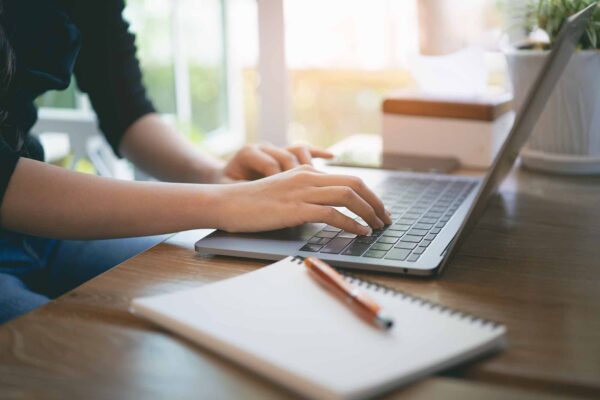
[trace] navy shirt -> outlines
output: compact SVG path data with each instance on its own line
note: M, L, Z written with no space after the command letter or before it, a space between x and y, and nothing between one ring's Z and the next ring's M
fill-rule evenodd
M14 49L16 57L16 74L14 83L7 99L3 99L9 112L9 123L17 127L22 135L18 135L11 131L0 132L0 205L19 158L23 156L43 161L43 151L37 140L28 135L37 119L37 111L34 106L34 100L48 90L63 90L67 88L73 74L80 90L88 94L99 121L100 128L117 154L119 144L125 131L139 118L155 110L147 97L136 53L135 39L122 15L125 4L123 0L4 0L4 11L0 17L0 21Z

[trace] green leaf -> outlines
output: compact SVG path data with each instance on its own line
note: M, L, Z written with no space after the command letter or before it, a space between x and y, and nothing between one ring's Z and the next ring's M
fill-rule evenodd
M552 44L556 38L566 19L570 16L578 12L591 4L595 3L597 0L528 0L523 15L525 29L530 32L537 28L544 30L549 36ZM600 48L600 8L597 8L593 15L584 35L581 39L579 45L583 49L596 49Z

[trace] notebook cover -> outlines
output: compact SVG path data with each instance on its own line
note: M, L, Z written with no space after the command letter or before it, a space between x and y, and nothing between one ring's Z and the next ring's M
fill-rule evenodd
M337 298L320 286L297 259L287 258L260 270L198 288L154 297L133 299L131 311L197 343L206 349L215 352L305 396L312 398L347 399L370 397L480 355L501 348L504 342L505 327L466 315L410 296L357 280L354 284L359 284L383 305L386 313L396 319L392 331L382 331L366 323Z

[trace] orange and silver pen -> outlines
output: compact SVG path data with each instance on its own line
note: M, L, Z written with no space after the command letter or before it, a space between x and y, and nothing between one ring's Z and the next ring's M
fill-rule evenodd
M328 288L340 296L358 313L369 322L382 329L388 330L392 328L394 322L382 314L382 307L378 304L365 293L347 282L342 275L326 263L314 257L309 257L304 260L305 266Z

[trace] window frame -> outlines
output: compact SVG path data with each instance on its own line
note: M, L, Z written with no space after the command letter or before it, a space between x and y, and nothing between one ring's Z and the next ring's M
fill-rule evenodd
M258 111L258 137L260 141L269 142L276 145L283 146L288 144L287 132L290 118L289 73L286 62L285 45L285 33L284 0L257 0L258 12L259 45L258 49L258 73L260 80L258 91L259 106Z

